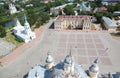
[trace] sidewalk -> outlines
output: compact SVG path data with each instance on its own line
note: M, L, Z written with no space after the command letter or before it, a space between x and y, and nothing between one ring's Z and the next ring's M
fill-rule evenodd
M34 45L39 41L42 36L42 32L47 28L47 25L51 23L51 20L46 24L37 29L35 29L36 37L37 38L28 43L24 43L24 44L20 46L8 55L4 57L1 59L0 60L0 65L2 66L10 62L16 58L26 50Z

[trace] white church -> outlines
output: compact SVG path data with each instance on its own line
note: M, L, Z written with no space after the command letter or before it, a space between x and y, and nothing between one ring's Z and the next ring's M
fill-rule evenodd
M27 43L32 40L36 38L36 37L35 33L31 31L30 25L25 17L25 21L24 26L21 25L18 19L16 21L16 25L13 29L13 32L15 36L26 43Z
M14 14L19 12L19 10L18 12L14 4L10 3L9 6L9 10L10 14Z

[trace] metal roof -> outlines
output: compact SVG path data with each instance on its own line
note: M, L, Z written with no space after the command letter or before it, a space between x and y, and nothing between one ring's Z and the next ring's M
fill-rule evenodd
M117 24L110 19L110 18L103 16L103 18L102 18L106 24L110 27L117 27Z

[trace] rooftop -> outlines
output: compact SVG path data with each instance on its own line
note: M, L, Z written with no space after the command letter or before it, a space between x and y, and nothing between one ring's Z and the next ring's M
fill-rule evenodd
M117 27L117 24L114 22L109 18L104 16L103 19L107 24L109 27Z
M56 21L62 20L65 19L70 19L70 20L74 19L72 20L77 19L82 19L89 20L89 16L83 15L77 15L79 16L71 15L72 16L66 15L61 15L57 17Z
M47 67L51 66L51 64L55 63L53 62L52 61L48 63L47 61L46 64L45 66L39 66L41 65L33 67L33 70L32 68L28 74L28 78L89 78L89 77L85 71L81 66L81 65L78 64L73 61L73 58L71 54L70 54L66 56L64 60L65 61L62 61L58 63L51 68L50 69ZM90 71L92 70L93 71L91 72L96 71L95 73L97 73L99 71L98 66L97 68L98 70L96 70L97 63L92 65L91 64ZM47 60L51 59L52 58L53 57L49 54L46 59ZM50 58L48 57L52 57Z

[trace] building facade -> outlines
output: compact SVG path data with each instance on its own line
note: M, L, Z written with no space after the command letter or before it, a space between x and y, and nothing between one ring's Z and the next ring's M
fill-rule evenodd
M24 26L21 25L19 21L20 20L16 20L16 25L13 29L13 31L14 35L22 41L25 41L23 42L27 43L32 40L36 38L36 37L35 33L31 31L30 25L26 19L25 20Z
M103 16L102 18L104 22L103 23L106 29L110 32L115 32L117 27L117 24L108 17Z
M63 30L72 29L76 29L87 30L91 30L91 22L93 21L92 16L80 15L76 16L72 15L71 16L65 15L60 15L62 16L58 16L54 22L54 28L58 30Z

